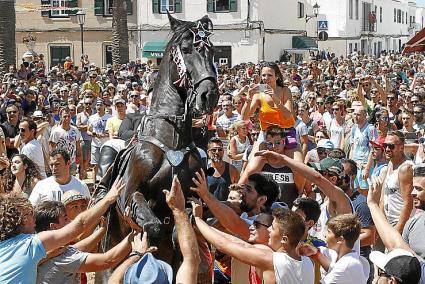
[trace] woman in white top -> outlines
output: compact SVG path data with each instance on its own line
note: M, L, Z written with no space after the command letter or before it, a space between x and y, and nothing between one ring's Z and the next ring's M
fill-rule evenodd
M330 124L329 130L328 131L330 139L336 148L338 148L343 149L344 147L346 132L345 134L346 129L345 114L345 106L343 102L341 101L337 101L339 102L334 102L332 109L334 116Z
M250 142L247 136L247 127L245 121L237 121L230 127L230 140L228 152L228 155L232 163L240 172L243 166L243 162L242 158L245 151L250 144Z

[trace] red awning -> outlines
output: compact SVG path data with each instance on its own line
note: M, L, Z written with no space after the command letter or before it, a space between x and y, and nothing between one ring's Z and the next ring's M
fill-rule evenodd
M420 31L414 36L406 43L404 48L402 52L402 54L410 53L415 52L420 52L425 51L425 28Z

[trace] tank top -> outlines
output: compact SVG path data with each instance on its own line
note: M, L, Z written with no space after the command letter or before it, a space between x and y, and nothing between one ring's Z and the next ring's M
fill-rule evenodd
M236 144L237 154L239 154L244 153L250 144L248 137L247 136L245 142L241 142L241 141L237 135L235 138L236 142ZM232 160L232 165L233 165L237 168L239 172L242 170L243 163L243 159L239 159L241 160Z
M401 192L400 188L399 175L399 169L403 166L408 164L413 165L412 161L406 160L401 164L390 174L387 173L384 183L383 188L384 186L384 211L388 221L393 227L398 223L401 211L404 203ZM412 209L412 214L414 211Z
M277 107L272 107L266 102L264 93L260 93L260 100L261 104L259 114L259 118L261 130L267 130L269 126L276 125L282 128L289 128L294 127L295 123L295 120L292 115L289 119L285 119L280 115L278 110Z
M222 201L226 201L229 193L228 189L231 183L231 181L229 169L229 164L225 162L225 168L221 176L217 177L213 176L208 176L207 178L209 189L209 190L218 200Z
M279 168L275 168L267 164L262 168L262 173L276 181L279 186L279 198L278 196L279 201L284 202L291 208L294 200L298 197L298 191L295 184L292 170L286 166Z

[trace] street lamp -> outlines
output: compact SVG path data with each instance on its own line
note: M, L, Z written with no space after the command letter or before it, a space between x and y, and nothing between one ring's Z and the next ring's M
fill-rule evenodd
M317 17L319 13L320 6L316 3L313 5L313 15L307 15L306 13L305 18L306 24L310 19L314 18L318 18Z
M81 11L78 11L76 15L77 17L78 24L80 25L81 35L81 53L83 56L84 52L84 42L83 33L85 21L85 18L86 14L80 10Z

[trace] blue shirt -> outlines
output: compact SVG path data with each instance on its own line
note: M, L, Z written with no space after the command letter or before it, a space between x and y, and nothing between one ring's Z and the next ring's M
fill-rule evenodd
M46 251L41 241L37 235L33 234L20 234L12 238L1 242L0 243L0 261L1 265L0 272L0 283L11 283L15 284L36 283L37 275L37 266L40 260L46 256Z

